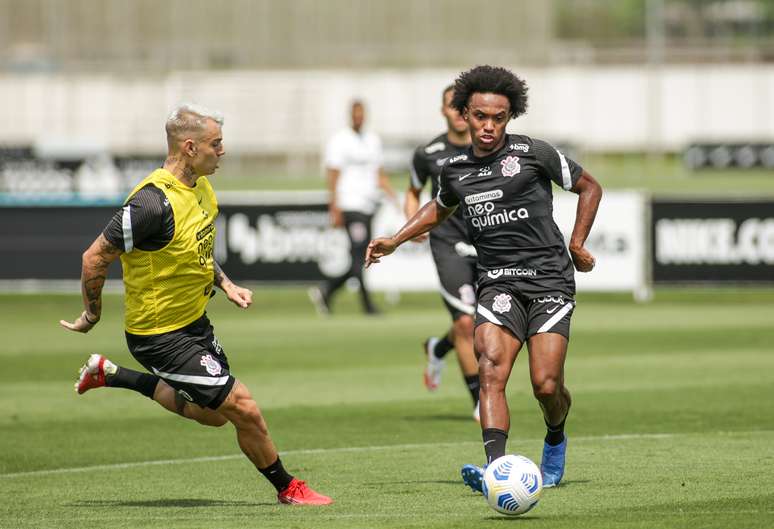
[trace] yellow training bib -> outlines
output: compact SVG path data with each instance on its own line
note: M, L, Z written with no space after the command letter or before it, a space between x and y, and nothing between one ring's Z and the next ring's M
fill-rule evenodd
M128 333L142 335L158 334L182 328L202 316L213 287L213 256L215 232L215 219L218 214L217 200L207 177L199 177L194 188L187 187L165 169L158 169L139 183L129 195L127 201L144 186L152 184L163 192L172 207L175 227L173 239L163 248L153 251L145 251L135 248L121 255L125 293L125 327Z

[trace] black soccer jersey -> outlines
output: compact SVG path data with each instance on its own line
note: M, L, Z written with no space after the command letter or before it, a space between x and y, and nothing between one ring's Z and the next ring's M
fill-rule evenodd
M566 158L547 142L521 135L507 135L505 145L498 151L483 158L474 157L471 147L466 153L451 157L444 166L439 179L440 188L436 198L440 205L447 207L459 206L478 253L480 275L479 285L496 281L513 281L527 295L551 291L573 296L575 292L574 269L561 233L553 219L553 211L551 181L569 191L581 176L582 168L575 162Z
M437 196L439 187L438 182L442 167L450 158L468 151L469 146L457 146L449 142L447 134L445 133L436 137L427 144L416 148L410 168L411 186L415 189L422 189L429 178L431 182L431 192L433 197ZM462 215L462 211L458 210L449 218L430 232L430 238L431 244L446 243L453 247L459 242L469 243L469 237Z

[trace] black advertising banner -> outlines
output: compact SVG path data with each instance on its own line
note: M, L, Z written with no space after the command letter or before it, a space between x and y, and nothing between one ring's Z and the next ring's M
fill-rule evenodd
M675 282L750 283L754 282L774 283L774 200L703 201L653 200L652 205L652 267L653 279L655 283Z
M81 274L82 255L106 226L119 206L105 207L34 207L0 207L0 256L0 279L41 279L46 280L79 279ZM109 279L121 278L121 263L114 263L109 270Z
M236 280L267 281L315 281L344 274L350 266L349 242L344 231L330 226L326 203L322 202L313 204L227 205L220 207L220 214L216 222L217 233L215 255L230 277ZM120 206L100 207L71 207L0 207L0 280L37 279L55 280L80 278L82 254L99 234ZM111 265L109 277L114 279L122 277L119 262Z

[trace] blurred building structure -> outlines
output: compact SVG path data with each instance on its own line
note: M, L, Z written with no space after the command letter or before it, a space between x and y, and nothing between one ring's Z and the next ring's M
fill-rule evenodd
M193 100L224 111L229 154L271 160L290 173L316 171L321 144L348 119L342 110L353 97L363 98L371 110L371 126L385 138L388 164L391 152L398 168L408 159L404 150L444 127L438 113L439 93L460 70L485 62L511 67L526 79L531 88L529 113L513 126L520 131L595 152L677 152L696 142L768 143L774 141L774 0L493 0L483 3L455 0L231 0L216 3L191 0L0 0L0 146L27 149L38 155L53 143L66 158L83 159L104 153L131 158L157 157L164 144L161 123L169 109L182 100Z

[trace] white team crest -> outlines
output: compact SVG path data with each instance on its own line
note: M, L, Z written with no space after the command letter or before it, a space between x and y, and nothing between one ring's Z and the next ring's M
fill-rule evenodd
M209 374L213 376L221 375L222 368L218 361L208 354L209 355L203 355L200 362L200 365L204 366Z
M511 310L511 296L503 293L495 296L492 308L495 312L502 314Z
M519 163L519 158L516 156L509 156L501 161L501 171L503 176L510 177L520 173L521 167Z

